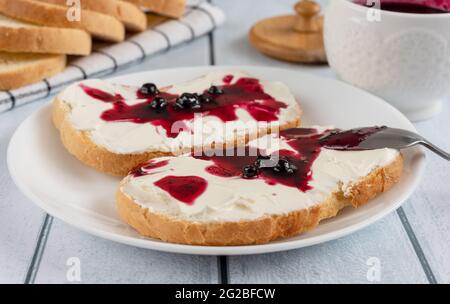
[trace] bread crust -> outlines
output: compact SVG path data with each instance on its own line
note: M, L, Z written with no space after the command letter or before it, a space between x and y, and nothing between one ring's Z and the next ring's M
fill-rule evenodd
M37 82L43 79L54 75L60 72L65 68L66 62L66 56L64 55L17 54L0 53L0 62L3 60L8 62L8 57L13 57L17 58L26 57L31 57L34 59L26 64L12 69L8 69L0 72L0 90L9 90L14 89Z
M261 244L269 242L277 239L290 237L310 230L316 227L321 220L333 217L342 209L348 206L359 207L365 204L377 195L390 189L401 177L403 169L403 159L400 153L397 158L387 166L376 169L353 186L346 197L342 192L334 192L324 201L312 207L284 214L266 216L253 220L245 220L234 222L193 222L179 219L162 214L152 212L147 208L143 208L122 190L122 183L116 194L117 210L120 218L144 236L163 240L167 242L194 245L223 246Z
M155 13L166 16L175 18L179 18L184 14L186 5L186 0L125 0L135 4L136 5L144 7L150 10Z
M175 156L170 152L164 152L160 151L139 153L135 154L117 154L109 151L103 147L99 146L91 140L87 132L78 130L73 127L69 119L70 109L68 105L60 100L56 97L53 102L53 121L56 128L59 129L61 140L66 149L79 160L83 163L101 172L117 176L126 176L133 168L146 161L153 158L167 156ZM281 127L280 129L286 129L299 126L300 122L299 118ZM243 138L239 138L236 142L237 145L243 145L250 139L250 135ZM225 143L231 145L233 142ZM251 138L255 138L253 134Z
M125 26L127 30L135 32L139 32L144 31L147 27L147 22L145 14L135 5L131 3L125 1L119 0L82 0L80 4L82 9L94 11L115 17L122 22ZM66 6L66 0L40 0L38 1L59 5Z
M122 23L114 17L104 14L87 10L82 10L80 21L70 21L67 17L68 11L67 7L41 2L37 0L0 0L0 12L10 17L32 23L46 26L83 29L91 33L94 37L108 41L119 42L125 40L125 29Z
M4 51L17 53L26 52L32 53L55 54L87 55L91 54L92 42L91 36L85 31L77 29L69 29L46 27L45 26L39 27L10 27L0 26L0 51Z

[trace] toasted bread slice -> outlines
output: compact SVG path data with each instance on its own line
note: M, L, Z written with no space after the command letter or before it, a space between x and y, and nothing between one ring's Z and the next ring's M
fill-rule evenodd
M157 26L170 19L170 17L168 17L160 15L153 13L148 13L146 14L147 20L147 24L148 28L153 28Z
M299 126L301 111L295 99L284 84L277 82L263 82L271 96L256 91L255 99L247 94L248 99L237 105L210 103L201 111L175 110L175 99L183 93L201 93L209 88L212 84L221 85L226 72L214 72L192 81L165 88L161 96L168 101L167 111L155 112L150 108L148 97L137 97L139 88L116 85L100 80L89 80L70 86L55 98L53 106L53 122L60 132L62 142L68 151L82 162L102 172L124 177L132 168L149 159L162 156L177 155L197 149L234 144L242 145L251 138L273 131ZM114 114L109 118L107 111L122 106L126 113L119 114L120 118ZM249 76L240 72L231 72L236 82ZM248 83L248 90L258 89L258 84ZM200 126L198 133L191 131ZM249 78L249 82L256 80ZM264 98L273 100L260 100Z
M347 206L360 207L381 193L387 191L400 180L403 169L403 159L399 151L388 149L365 151L335 151L321 148L319 156L305 162L314 161L307 172L300 166L292 173L269 171L274 169L269 167L253 178L245 178L240 174L247 164L251 164L258 158L243 156L216 156L212 158L186 156L157 158L140 166L128 175L120 184L116 196L118 213L122 220L138 231L141 235L173 243L220 246L262 244L281 238L290 237L310 230L317 226L321 220L336 216L339 211ZM303 187L306 179L308 187ZM306 154L300 153L299 159Z
M40 26L14 19L0 14L0 51L20 53L33 53L56 54L85 55L91 54L92 41L91 36L83 30Z
M10 90L34 83L51 76L63 70L66 63L66 55L60 55L37 54L13 53L0 52L0 90Z
M186 6L186 0L126 0L149 10L152 12L162 15L175 18L179 18L184 14Z
M80 4L82 9L94 11L109 15L114 17L121 21L125 25L126 29L130 31L137 32L144 31L147 26L146 17L144 13L135 5L131 3L125 1L119 0L82 0ZM59 5L66 6L67 0L40 0L38 1Z
M43 2L36 0L0 0L0 13L16 19L40 25L55 27L83 29L90 33L93 37L107 41L118 42L123 41L125 37L125 30L124 26L119 20L114 17L104 14L88 10L82 10L78 21L75 15L71 15L73 9Z

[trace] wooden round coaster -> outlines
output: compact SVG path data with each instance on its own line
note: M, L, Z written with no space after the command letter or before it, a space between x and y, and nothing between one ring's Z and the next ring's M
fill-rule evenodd
M262 53L271 57L291 62L310 63L326 63L327 61L324 47L323 36L323 16L319 16L320 7L315 1L309 0L305 0L298 2L295 6L295 10L298 15L279 16L266 19L259 22L252 27L249 33L249 39L251 44Z

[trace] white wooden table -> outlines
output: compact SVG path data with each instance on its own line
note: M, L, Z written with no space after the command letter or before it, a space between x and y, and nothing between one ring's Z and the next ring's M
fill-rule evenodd
M378 281L384 283L450 283L450 165L429 153L425 177L415 193L400 209L377 223L361 231L341 239L312 247L287 252L253 256L231 257L212 257L170 254L135 248L115 243L89 235L45 214L20 193L12 182L6 167L6 151L9 140L17 126L31 113L49 100L42 100L0 115L0 283L67 283L68 259L75 256L81 263L81 283L248 283L369 283ZM327 77L334 77L332 72L326 67L293 65L266 58L252 49L247 42L247 31L252 24L261 18L290 12L294 1L256 0L213 0L226 11L228 22L213 34L148 60L141 64L119 72L127 73L160 68L217 64L278 66L312 73ZM415 124L421 133L446 150L450 150L450 105L448 101L443 112L432 120ZM379 261L380 276L371 276L371 265L376 265Z

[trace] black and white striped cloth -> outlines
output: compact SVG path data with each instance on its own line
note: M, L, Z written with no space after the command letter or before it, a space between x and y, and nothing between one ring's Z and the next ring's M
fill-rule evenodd
M166 51L174 46L185 43L210 32L223 23L225 19L223 12L215 6L210 4L203 0L189 5L184 16L177 20L169 20L151 29L133 36L123 42L95 51L89 56L83 57L70 63L64 71L52 77L31 85L14 90L0 92L0 113L8 111L17 107L48 96L59 91L71 83L88 78L101 77L113 73L118 69L138 62L149 56Z

